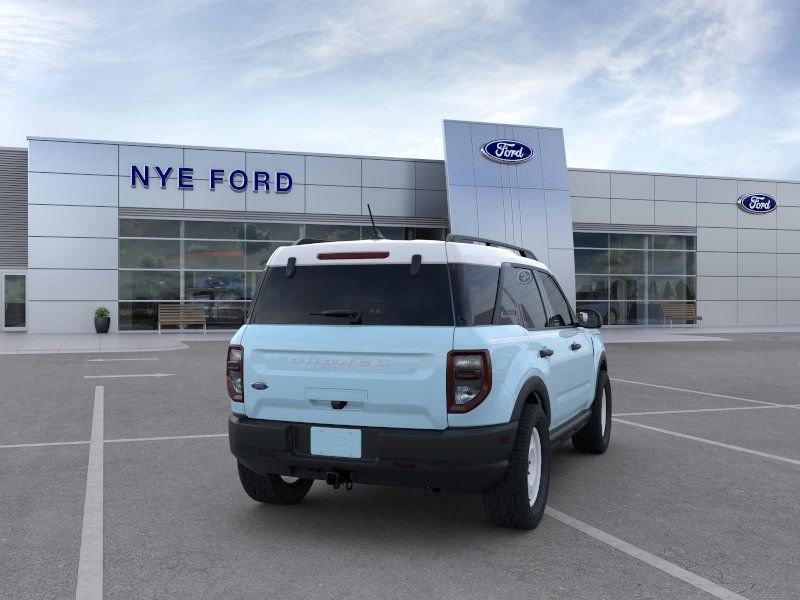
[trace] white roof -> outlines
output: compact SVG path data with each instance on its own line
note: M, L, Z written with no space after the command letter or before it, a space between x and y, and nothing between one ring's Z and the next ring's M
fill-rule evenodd
M516 251L506 248L495 246L487 246L475 243L453 242L446 243L449 262L456 263L481 264L498 266L505 262L528 265L540 269L549 270L545 264L537 260L530 259L522 256Z
M426 240L369 240L327 242L278 247L269 259L268 266L285 266L290 256L294 257L297 265L325 264L409 264L413 255L420 254L423 263L461 263L499 266L505 262L529 265L536 268L548 270L547 266L538 261L520 256L518 252L506 248L469 243ZM320 255L344 253L366 253L388 253L388 256L362 257L330 257L320 258Z

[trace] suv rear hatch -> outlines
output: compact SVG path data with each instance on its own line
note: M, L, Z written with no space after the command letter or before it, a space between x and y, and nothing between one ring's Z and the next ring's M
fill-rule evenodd
M245 414L250 418L324 424L444 430L447 424L445 379L447 354L453 345L453 312L444 243L438 242L396 242L382 240L305 245L279 248L271 258L253 306L252 315L243 335ZM252 388L255 381L267 385L263 391Z

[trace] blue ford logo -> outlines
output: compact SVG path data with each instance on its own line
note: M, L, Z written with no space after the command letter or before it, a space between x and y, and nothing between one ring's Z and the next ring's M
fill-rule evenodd
M481 152L488 158L497 162L512 163L517 163L526 161L530 159L534 156L533 150L528 146L522 142L511 140L495 140L484 144L481 148Z
M764 194L746 194L738 197L738 204L741 209L752 214L761 214L773 212L777 207L777 201L771 196Z

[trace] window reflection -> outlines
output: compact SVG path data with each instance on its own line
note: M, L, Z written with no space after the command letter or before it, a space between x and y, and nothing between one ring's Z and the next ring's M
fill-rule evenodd
M599 274L604 273L608 273L609 267L609 252L607 249L601 250L597 250L575 249L576 273L594 273Z
M611 277L610 298L614 300L645 300L645 295L646 277Z
M265 241L269 240L294 241L302 237L300 231L301 226L297 224L281 223L248 223L245 230L247 240Z
M245 273L202 271L186 271L184 275L184 298L191 300L243 300L245 296Z
M178 271L144 271L123 270L119 271L119 298L126 300L180 300L180 279Z
M612 250L610 254L610 265L612 273L631 274L641 274L645 273L645 260L646 256L645 252L634 250Z
M360 227L356 226L338 225L306 225L306 237L319 240L333 241L354 240L361 239Z
M663 305L670 302L696 302L696 239L692 236L648 234L596 233L574 232L576 280L576 299L578 308L591 308L600 313L605 324L660 324L664 322Z
M603 276L588 276L578 275L576 278L576 299L578 300L608 299L609 295L608 284L608 278Z
M119 237L126 237L172 238L179 238L181 221L165 220L131 219L121 219L119 223Z
M193 269L213 268L222 269L244 269L244 243L235 241L205 241L187 240L184 244L184 268Z
M276 248L286 243L254 242L247 242L246 246L245 269L262 271L266 266L267 262Z
M119 239L119 268L155 269L179 268L180 260L180 242L175 240L126 239Z
M367 238L372 234L372 228L359 225L342 225L225 221L193 221L142 219L119 219L119 330L156 329L158 304L168 302L189 302L202 304L206 309L209 327L235 328L243 323L267 262L277 247L292 244L298 239L306 237L328 240L353 240ZM379 227L388 239L444 239L447 230L440 228Z
M238 222L186 221L184 237L188 238L209 239L233 239L238 240L244 238L244 223Z

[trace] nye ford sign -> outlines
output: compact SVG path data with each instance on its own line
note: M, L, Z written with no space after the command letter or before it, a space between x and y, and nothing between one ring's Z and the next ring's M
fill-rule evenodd
M737 202L740 208L746 212L753 214L763 214L773 212L777 207L777 201L771 196L764 194L746 194L739 197Z
M527 161L534 157L534 151L528 146L522 142L511 140L495 140L484 144L481 148L481 152L488 158L494 161L505 163L519 163Z
M291 175L285 172L276 172L272 178L271 173L259 170L248 172L238 169L233 170L228 173L223 169L212 169L207 172L207 181L210 190L214 190L221 185L226 185L236 192L243 192L249 188L255 193L261 189L265 192L287 193L292 189L293 181ZM139 185L145 188L149 188L151 181L163 189L167 188L170 177L175 178L179 190L193 190L195 182L194 177L194 169L190 167L182 167L175 169L171 167L163 168L159 166L146 166L140 167L132 164L130 178L131 187L135 188Z

